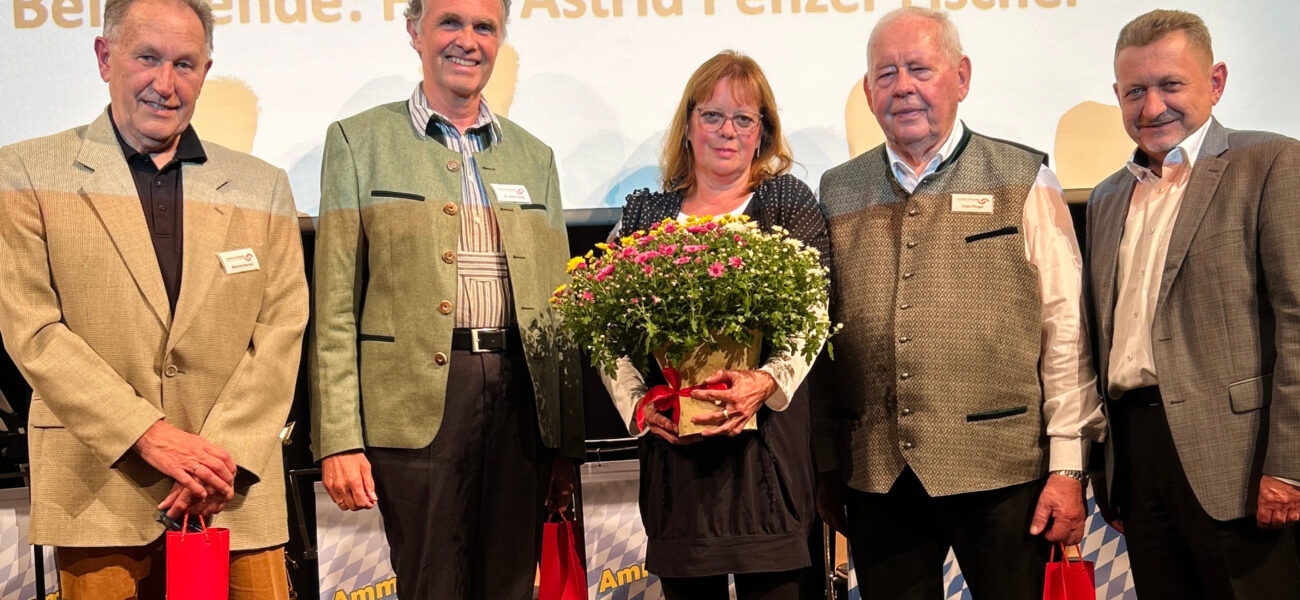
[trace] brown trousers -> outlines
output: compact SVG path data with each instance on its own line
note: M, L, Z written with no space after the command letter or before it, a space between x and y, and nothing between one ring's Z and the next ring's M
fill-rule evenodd
M152 544L135 547L59 547L54 550L59 568L61 597L65 600L162 600L165 596L165 541L161 538ZM267 549L231 552L230 581L230 600L289 600L283 547Z

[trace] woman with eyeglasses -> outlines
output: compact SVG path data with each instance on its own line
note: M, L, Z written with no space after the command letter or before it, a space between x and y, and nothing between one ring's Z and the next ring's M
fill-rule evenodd
M616 378L604 381L630 432L640 437L640 509L648 538L647 569L659 577L666 599L728 599L728 574L734 574L738 600L793 600L801 597L800 589L823 590L820 555L810 556L810 532L815 519L808 401L800 386L809 366L800 356L769 354L760 369L724 372L732 387L719 411L701 423L713 427L702 435L680 438L675 423L646 404L645 431L637 431L635 407L650 386L663 381L659 372L643 375L626 358L619 361ZM661 161L662 192L640 190L628 196L616 237L648 229L666 218L747 214L766 231L776 224L789 230L792 236L821 251L823 264L829 263L827 230L817 202L809 187L787 172L792 163L770 86L758 65L748 57L727 50L707 61L690 77L666 136ZM745 431L744 424L756 414L758 429Z

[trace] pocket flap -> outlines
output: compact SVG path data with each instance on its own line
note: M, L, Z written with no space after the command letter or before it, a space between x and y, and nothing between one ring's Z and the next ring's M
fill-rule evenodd
M1231 408L1234 413L1243 413L1256 410L1268 406L1271 400L1272 382L1272 373L1229 384L1228 389Z
M29 408L28 425L32 428L60 428L64 426L45 403L34 396Z

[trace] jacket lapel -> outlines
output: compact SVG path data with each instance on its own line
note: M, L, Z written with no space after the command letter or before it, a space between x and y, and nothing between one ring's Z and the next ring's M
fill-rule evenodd
M146 301L165 327L171 320L169 303L155 252L134 182L112 128L107 110L101 116L89 125L76 160L91 171L81 189L81 193L89 202L100 219Z
M183 174L184 196L184 242L181 289L177 303L176 314L168 341L168 350L172 349L198 313L214 278L220 271L217 253L231 248L223 248L234 207L222 202L222 189L230 180L210 151L208 161L203 164L185 164Z
M1191 242L1211 202L1228 161L1220 157L1228 148L1227 130L1214 120L1210 125L1196 161L1171 234L1157 300L1157 313L1161 310L1171 287L1182 265Z
M1132 196L1137 180L1125 171L1116 191L1108 196L1098 199L1098 214L1092 252L1092 266L1100 276L1095 278L1096 286L1094 300L1097 304L1097 313L1099 332L1105 340L1102 345L1105 350L1109 350L1109 340L1113 340L1114 313L1118 276L1118 253Z

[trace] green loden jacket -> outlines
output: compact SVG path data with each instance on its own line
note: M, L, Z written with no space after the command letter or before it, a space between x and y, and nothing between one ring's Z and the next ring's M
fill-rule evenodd
M318 459L367 446L414 449L428 445L440 429L448 380L457 278L456 252L460 226L462 156L431 138L421 138L411 124L405 101L382 105L329 125L322 164L321 205L315 245L314 312L310 357L314 455ZM501 141L475 156L486 193L497 219L509 269L514 305L534 390L542 441L565 457L582 458L584 431L578 353L559 333L558 317L547 302L555 288L569 279L565 272L569 251L553 150L513 123L500 117ZM499 202L492 184L526 188L527 202Z

